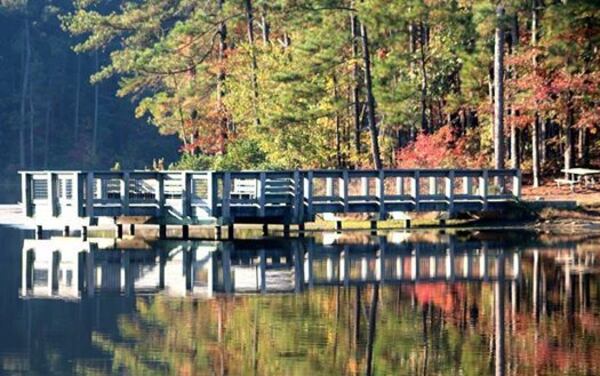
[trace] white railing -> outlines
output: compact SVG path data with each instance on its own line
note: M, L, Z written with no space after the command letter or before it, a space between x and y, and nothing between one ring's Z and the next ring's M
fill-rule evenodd
M197 220L216 218L225 223L232 223L236 218L273 219L287 223L300 223L313 220L317 213L377 213L381 219L394 212L431 211L479 211L493 209L520 198L521 180L520 170L406 169L380 170L243 171L239 172L199 171L22 171L22 202L26 216L34 218L87 218L129 216L172 217L192 223Z

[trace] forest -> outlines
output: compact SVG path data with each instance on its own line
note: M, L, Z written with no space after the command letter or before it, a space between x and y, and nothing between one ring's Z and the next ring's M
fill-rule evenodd
M76 54L71 48L77 40L61 29L60 15L74 10L71 0L44 1L32 0L27 2L0 0L0 161L0 197L4 200L16 199L18 178L16 171L20 169L64 169L107 168L118 162L128 167L142 167L152 164L152 159L158 155L163 156L167 162L178 159L178 142L176 137L161 137L156 129L135 118L132 101L115 98L117 79L106 80L96 86L90 83L89 76L109 58L106 51ZM143 140L143 142L129 142L134 140Z
M204 169L384 168L399 167L520 167L527 181L536 186L566 167L594 165L600 152L600 51L600 3L593 0L495 0L216 0L56 1L2 0L3 51L0 84L2 130L0 155L7 161L5 172L21 168L75 166L108 168L117 161L128 167L151 167L153 157L178 161L171 168ZM168 166L160 159L153 167Z

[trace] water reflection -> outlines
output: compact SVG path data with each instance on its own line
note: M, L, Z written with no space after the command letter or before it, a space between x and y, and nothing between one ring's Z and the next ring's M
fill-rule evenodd
M313 238L242 240L223 242L159 242L149 249L128 249L81 241L70 238L55 238L47 240L25 240L23 247L21 296L29 298L51 298L74 299L97 294L141 294L162 292L172 296L212 296L216 293L266 293L299 292L318 286L331 285L353 286L378 283L395 284L407 282L428 283L444 281L454 282L469 281L494 281L499 277L498 270L502 270L502 279L519 279L521 253L494 248L486 241L458 242L452 236L437 242L394 241L394 237L380 236L358 244L341 241L326 244L318 243Z
M24 241L21 253L22 264L19 294L28 322L29 347L27 353L33 369L37 353L52 347L52 361L44 365L83 374L229 374L288 375L377 374L426 375L432 374L497 375L600 374L600 367L595 360L600 354L600 281L597 257L598 243L595 238L569 239L527 237L527 242L507 242L505 234L478 234L432 237L393 234L377 237L351 235L300 239L241 240L232 242L162 242L139 249L134 245L59 239ZM91 348L58 361L62 346L55 340L58 331L80 346ZM69 307L82 307L75 320L59 324L54 322ZM42 324L45 314L55 318L43 325L59 325L50 337ZM37 303L53 303L39 315L31 314ZM83 332L74 340L72 330ZM117 323L116 329L106 323Z

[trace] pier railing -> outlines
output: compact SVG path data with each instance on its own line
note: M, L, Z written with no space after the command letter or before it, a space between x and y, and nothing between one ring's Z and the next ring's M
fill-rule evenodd
M479 211L497 208L520 198L521 180L520 170L412 169L386 170L243 171L239 172L201 171L22 171L22 204L26 216L40 220L58 218L64 219L131 216L146 216L161 219L169 218L187 223L215 218L225 224L235 221L260 222L299 223L312 220L319 213L372 213L382 218L394 212L435 211Z

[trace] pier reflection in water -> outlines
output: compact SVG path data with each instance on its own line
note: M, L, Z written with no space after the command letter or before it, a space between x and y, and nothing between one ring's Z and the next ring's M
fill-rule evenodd
M28 371L53 369L55 373L112 374L318 374L419 374L511 375L534 374L600 374L600 366L594 361L600 354L600 282L597 257L599 240L589 237L578 239L517 235L529 241L507 243L505 234L489 233L431 236L390 233L384 236L352 235L299 239L238 240L231 242L159 242L138 250L124 241L115 247L113 241L83 242L74 239L24 240L22 251L18 309L12 309L25 329L17 334L27 338L25 350L0 353L3 370L11 366ZM64 343L75 342L76 350Z
M444 242L395 242L384 235L359 244L341 242L323 245L311 238L244 240L225 242L159 242L150 249L106 248L107 244L84 242L71 238L57 238L46 240L25 240L23 248L21 296L30 298L39 297L73 299L105 293L117 293L122 294L163 292L168 295L212 296L216 293L244 293L299 292L316 286L331 285L351 286L378 283L393 284L407 282L427 283L443 281L455 282L468 281L495 281L499 276L498 270L502 270L502 279L515 280L519 278L520 256L519 251L506 251L482 241L458 242L451 238Z

